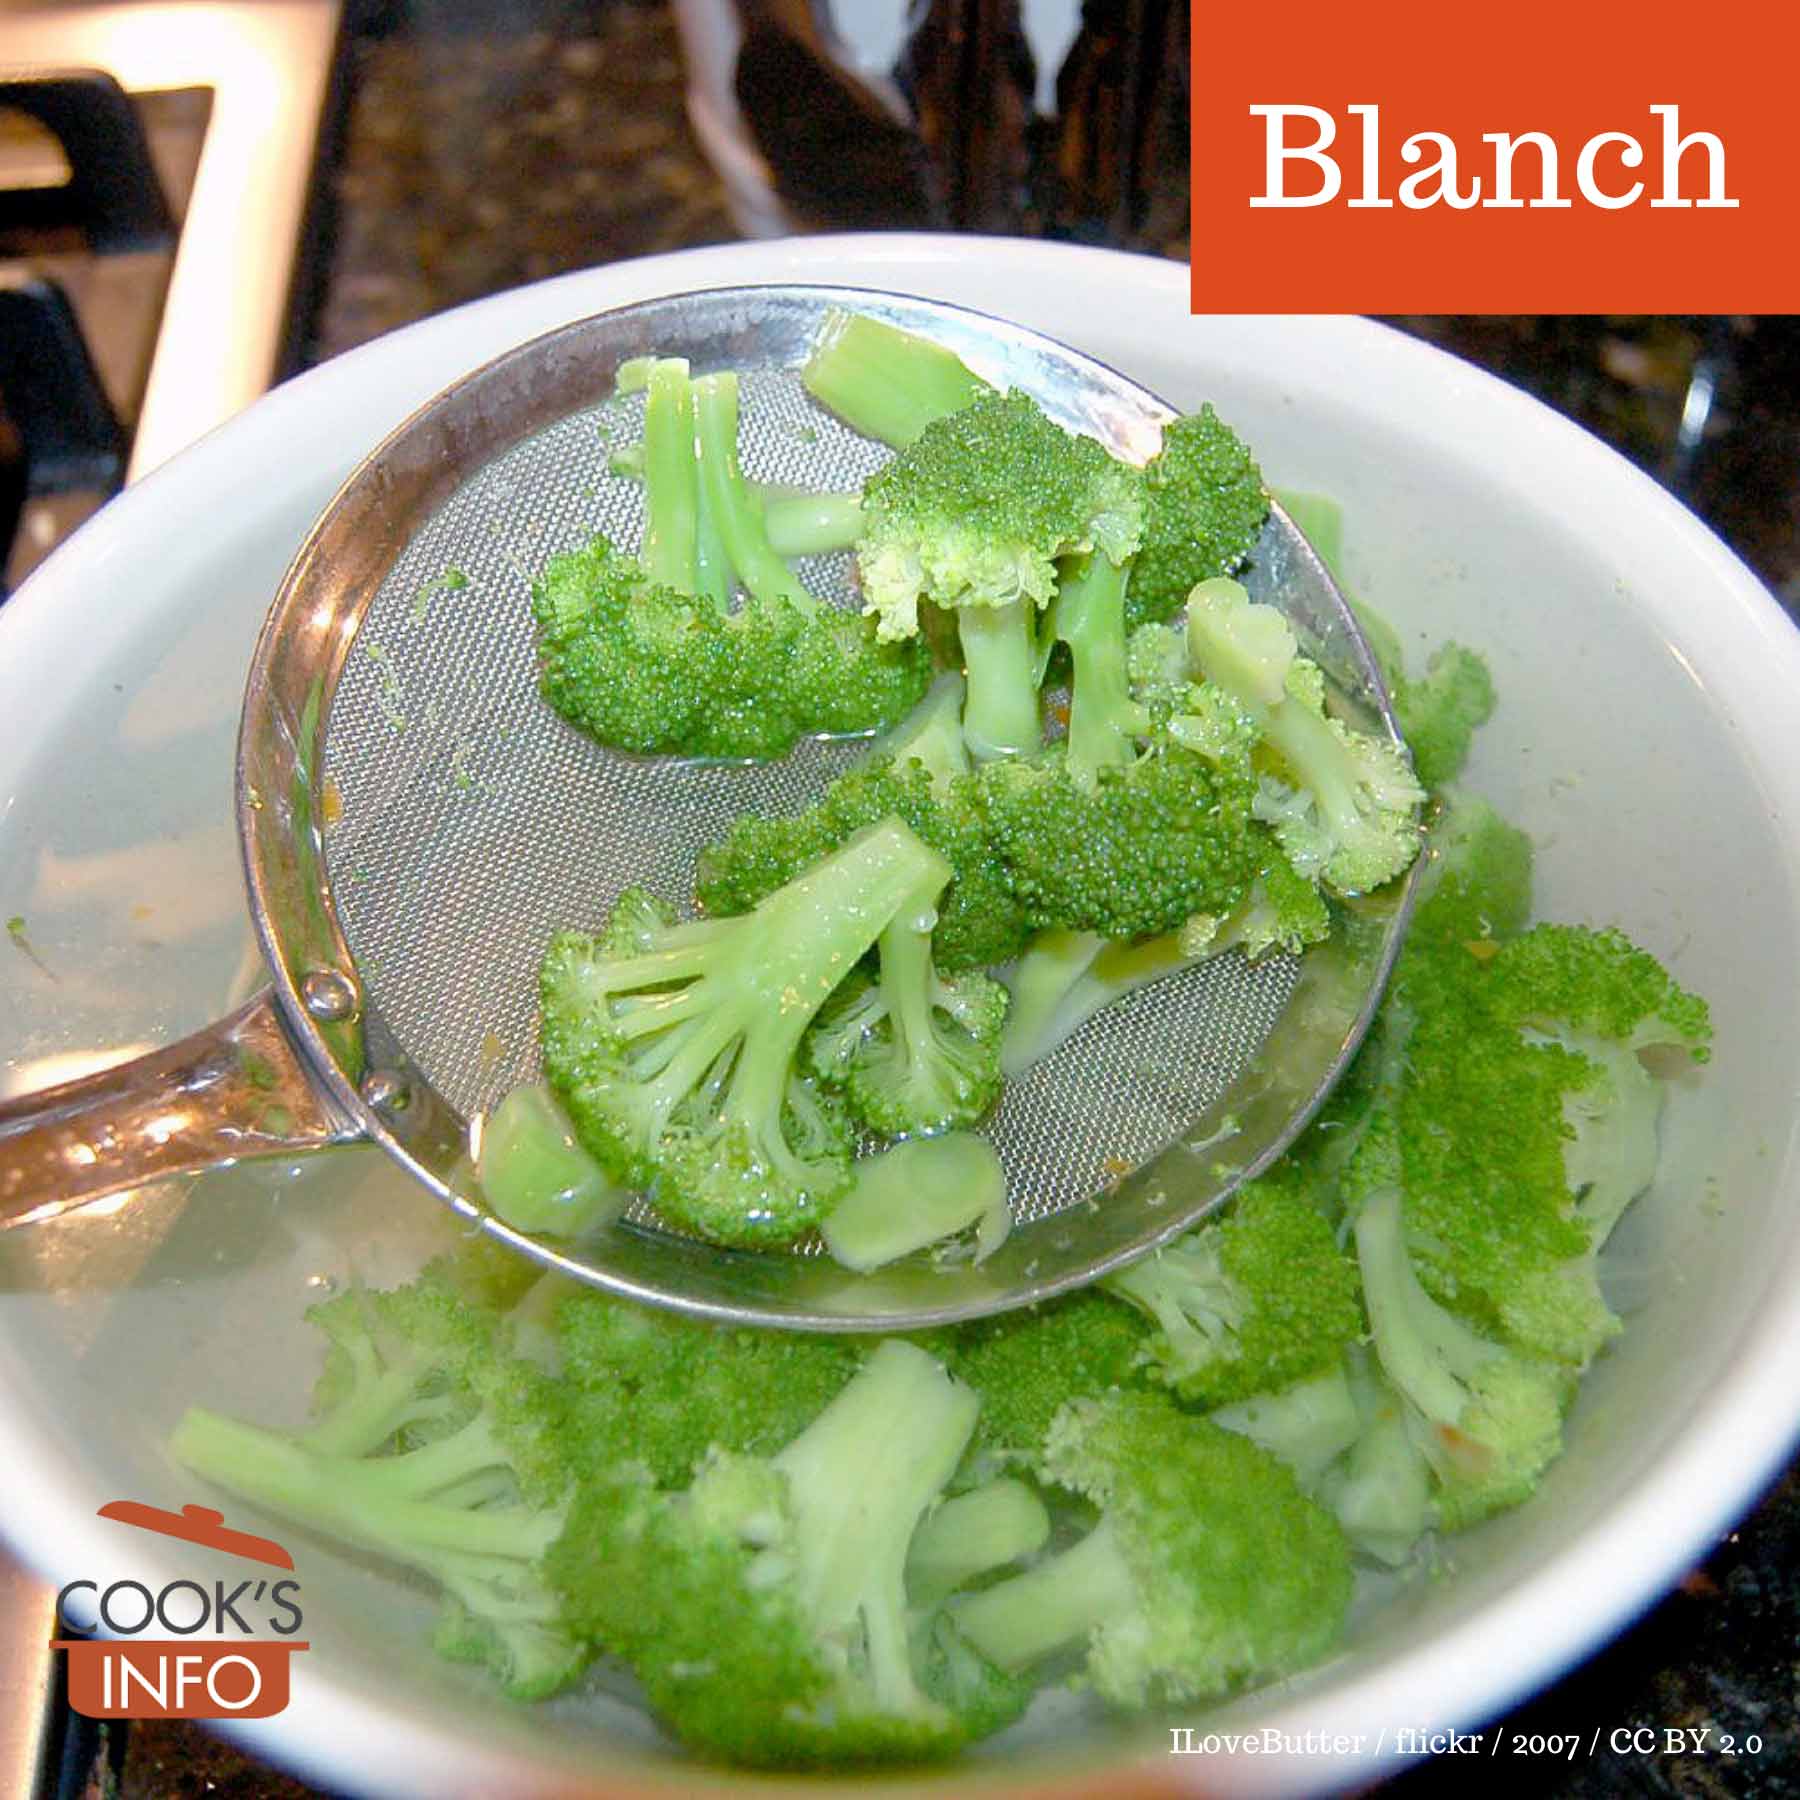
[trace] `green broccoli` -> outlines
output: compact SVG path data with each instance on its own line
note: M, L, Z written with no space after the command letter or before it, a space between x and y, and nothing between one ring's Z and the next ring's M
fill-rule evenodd
M1199 413L1174 420L1164 428L1162 447L1144 469L1146 503L1143 539L1125 603L1126 629L1170 617L1181 608L1194 586L1206 580L1235 573L1251 555L1269 513L1269 496L1256 462L1237 435L1206 404Z
M1017 903L1031 928L1088 931L1118 941L1177 929L1195 915L1227 916L1245 899L1263 861L1251 821L1256 786L1247 763L1219 763L1165 738L1156 740L1129 766L1099 769L1091 788L1074 779L1059 749L1034 762L1006 761L987 764L974 777L992 852L1004 870Z
M1416 811L1425 797L1399 748L1378 733L1356 731L1326 714L1323 677L1316 665L1299 656L1292 629L1276 608L1251 602L1239 583L1223 579L1202 583L1188 599L1188 646L1195 669L1228 692L1259 724L1278 771L1264 779L1257 798L1257 815L1272 825L1294 867L1305 876L1319 875L1340 893L1355 895L1383 885L1408 867L1420 849Z
M696 896L708 915L726 916L747 911L860 829L886 816L898 816L949 862L954 875L940 902L932 942L934 962L947 976L1003 962L1019 953L1028 931L1001 868L989 851L985 822L967 777L969 765L958 722L964 689L959 676L939 677L918 708L863 761L836 779L816 804L797 815L739 818L725 838L702 852L696 874Z
M930 423L964 408L992 390L947 348L867 315L835 309L828 313L800 376L811 396L862 434L899 449L914 443Z
M547 1580L545 1558L561 1533L575 1492L569 1433L558 1387L541 1370L510 1352L503 1316L461 1298L446 1281L426 1279L387 1295L352 1291L310 1312L333 1346L316 1396L320 1416L309 1430L294 1434L265 1430L195 1407L184 1415L171 1439L171 1453L185 1468L286 1520L419 1570L440 1587L445 1601L434 1645L443 1656L486 1664L515 1699L540 1699L568 1685L586 1666L592 1651Z
M1151 714L1131 695L1124 608L1133 571L1099 552L1067 559L1047 621L1047 634L1068 646L1072 670L1068 703L1067 766L1071 778L1084 788L1091 787L1100 769L1122 767L1135 759L1137 741L1149 733Z
M1299 1185L1277 1167L1239 1192L1225 1211L1105 1282L1112 1291L1139 1307L1157 1326L1146 1357L1153 1372L1185 1401L1211 1408L1277 1390L1329 1368L1363 1329L1354 1267L1339 1249L1332 1228Z
M1293 1470L1304 1492L1316 1495L1326 1473L1357 1440L1364 1426L1355 1391L1346 1373L1347 1353L1321 1371L1281 1388L1251 1396L1215 1409L1208 1416L1216 1424L1250 1439Z
M917 440L869 479L863 490L864 532L857 552L865 599L883 641L912 639L918 632L921 599L956 612L969 684L963 731L978 758L1033 754L1041 744L1036 616L1054 595L1059 557L1096 550L1120 565L1136 550L1144 518L1140 476L1093 440L1062 431L1028 395L988 395L927 427Z
M1236 947L1251 961L1277 948L1294 954L1330 935L1330 916L1318 888L1295 872L1261 826L1252 829L1264 839L1265 859L1244 897L1228 915L1196 914L1175 930L1117 943L1095 932L1052 929L1036 935L1005 979L1013 1000L1001 1038L1001 1068L1013 1080L1054 1051L1092 1017L1126 995Z
M1133 1308L1095 1287L1026 1308L930 1334L920 1340L982 1398L976 1441L983 1454L1037 1456L1053 1418L1070 1398L1100 1395L1120 1386L1141 1385L1140 1371L1148 1330Z
M868 730L891 724L917 703L930 681L930 660L922 643L880 645L868 621L838 609L750 599L735 613L722 612L712 601L652 582L638 562L598 536L584 548L551 559L533 589L543 696L558 714L602 744L635 752L764 759L783 755L803 736Z
M549 1565L582 1629L633 1666L654 1709L688 1744L753 1767L911 1761L955 1751L979 1728L928 1690L907 1616L904 1570L914 1534L955 1470L974 1425L978 1401L925 1353L899 1340L887 1340L813 1422L771 1458L715 1451L680 1493L661 1492L645 1482L584 1488Z
M839 1335L761 1330L718 1325L639 1305L583 1287L560 1299L553 1320L565 1393L582 1470L595 1478L634 1462L645 1464L658 1486L682 1486L712 1447L753 1455L772 1455L811 1422L853 1375L866 1354L867 1343Z
M1341 1459L1325 1473L1314 1494L1333 1512L1355 1550L1379 1563L1398 1568L1411 1560L1423 1535L1440 1522L1436 1481L1430 1461L1421 1449L1415 1423L1406 1402L1383 1375L1376 1357L1362 1345L1346 1351L1344 1381L1355 1407L1356 1433Z
M1526 1499L1562 1448L1562 1415L1573 1385L1569 1370L1482 1336L1428 1294L1414 1269L1402 1225L1401 1190L1373 1173L1353 1217L1357 1256L1376 1355L1389 1382L1408 1404L1416 1442L1437 1478L1435 1514L1445 1529L1457 1530ZM1358 1156L1390 1161L1369 1139Z
M567 930L553 938L540 973L541 1045L545 1076L585 1145L624 1186L655 1186L655 1203L671 1222L718 1242L767 1247L788 1243L819 1221L850 1184L849 1130L835 1102L801 1074L798 1053L808 1024L888 923L927 886L947 880L950 867L895 817L870 826L742 916L677 923L647 895L628 890L601 937Z
M1086 1676L1101 1697L1127 1709L1192 1702L1304 1668L1334 1643L1347 1613L1352 1580L1347 1546L1334 1520L1301 1493L1290 1471L1247 1439L1182 1413L1164 1396L1124 1393L1070 1403L1050 1426L1040 1473L1100 1509L1100 1521L1084 1539L1027 1572L950 1604L954 1625L978 1651L1004 1670L1030 1667L1064 1650L1084 1648Z
M814 1022L805 1044L809 1070L827 1087L842 1090L854 1117L875 1133L890 1138L937 1132L976 1122L992 1105L1001 1089L1000 1035L1008 1004L1007 990L988 976L974 972L946 978L932 963L932 933L936 923L937 891L924 886L903 904L878 939L879 970L875 978L853 977L840 988Z
M832 1258L853 1271L867 1273L927 1247L937 1256L983 1261L1004 1243L1012 1227L1005 1170L989 1139L970 1131L951 1131L937 1135L914 1137L856 1161L854 1184L821 1226L821 1235Z

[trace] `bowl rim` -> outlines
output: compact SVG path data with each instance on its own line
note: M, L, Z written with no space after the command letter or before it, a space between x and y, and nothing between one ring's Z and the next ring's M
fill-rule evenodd
M434 387L497 350L580 315L656 293L759 280L857 281L949 296L974 263L1037 283L1079 282L1102 294L1129 285L1186 314L1188 273L1182 264L1038 241L876 233L709 247L603 266L474 302L348 352L285 384L113 501L25 583L0 616L0 716L29 689L20 671L65 633L85 591L101 637L127 629L91 603L161 516L250 464L279 465L284 446L304 440L358 386L398 391L440 369ZM1753 1501L1800 1436L1800 1236L1795 1238L1742 1318L1705 1406L1674 1422L1652 1478L1473 1615L1390 1657L1348 1689L1277 1700L1261 1723L1287 1733L1362 1729L1358 1721L1393 1718L1439 1729L1473 1729L1564 1671L1655 1601ZM1610 448L1524 393L1434 347L1365 319L1308 316L1219 322L1254 337L1274 332L1297 384L1354 360L1374 417L1404 421L1413 391L1426 386L1476 410L1537 488L1554 465L1584 501L1621 506L1708 585L1708 631L1748 695L1800 692L1800 636L1746 566L1693 515ZM294 1678L307 1703L265 1722L226 1728L247 1749L325 1779L353 1778L387 1792L571 1792L550 1761L525 1784L517 1764L387 1713L377 1697L305 1659ZM69 1429L18 1388L0 1402L0 1459L35 1478L15 1483L7 1527L16 1548L40 1570L105 1558L105 1542ZM1187 1791L1224 1773L1210 1758L1185 1758L1172 1772L1160 1749L1137 1760L1115 1747L1086 1771L1063 1753L1063 1777L1046 1784L1041 1768L958 1765L951 1780L1010 1793L1074 1793L1104 1767L1107 1791ZM1307 1791L1346 1766L1274 1754L1233 1763L1229 1781L1244 1792ZM624 1755L585 1792L700 1791L700 1770ZM1756 745L1741 748L1791 817L1800 817L1800 774ZM1673 645L1681 636L1672 603L1638 597ZM1392 1748L1357 1762L1354 1777L1365 1781L1399 1759ZM1791 1182L1800 1129L1774 1151Z

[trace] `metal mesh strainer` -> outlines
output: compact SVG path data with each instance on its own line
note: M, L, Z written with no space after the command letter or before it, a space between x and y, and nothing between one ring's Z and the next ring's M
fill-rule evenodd
M186 1086L255 1116L234 1141L236 1154L366 1132L451 1203L540 1258L620 1292L717 1316L818 1328L910 1325L997 1310L1077 1285L1179 1230L1286 1143L1342 1066L1373 1006L1402 925L1393 909L1305 959L1223 957L1130 996L1010 1088L987 1128L1007 1168L1015 1234L983 1268L907 1266L874 1278L851 1278L819 1256L730 1253L667 1233L642 1201L600 1238L575 1249L532 1242L480 1214L462 1165L468 1122L536 1072L536 964L553 929L597 925L621 887L637 883L686 904L696 854L745 812L798 811L861 746L813 742L772 766L700 766L626 757L600 749L554 716L537 696L529 586L548 558L602 532L631 547L642 529L640 486L608 471L608 452L640 435L642 400L612 395L617 364L651 350L743 373L741 460L752 477L810 487L853 488L887 456L814 405L794 374L826 309L847 304L939 338L996 384L1023 386L1063 422L1137 461L1153 451L1170 410L1108 369L1033 334L956 308L849 290L762 287L673 296L566 327L471 374L408 421L350 479L291 568L257 650L240 739L240 816L253 913L276 980L274 1003L309 1067L308 1094L270 1008L211 1033L215 1079ZM1280 603L1347 695L1387 715L1371 657L1315 557L1278 513L1258 554L1255 582ZM12 1182L32 1147L0 1111L1 1220L71 1198ZM849 558L803 562L803 577L824 598L855 605ZM65 1104L63 1149L95 1135Z

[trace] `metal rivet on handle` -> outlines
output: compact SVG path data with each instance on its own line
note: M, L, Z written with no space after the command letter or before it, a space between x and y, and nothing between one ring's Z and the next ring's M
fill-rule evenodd
M357 1009L357 996L355 988L349 979L335 971L316 971L305 976L299 986L302 1002L311 1017L325 1023L343 1022L353 1017Z
M363 1098L372 1108L385 1113L404 1112L409 1100L409 1091L404 1081L392 1072L383 1070L374 1070L365 1075L360 1085L360 1092Z

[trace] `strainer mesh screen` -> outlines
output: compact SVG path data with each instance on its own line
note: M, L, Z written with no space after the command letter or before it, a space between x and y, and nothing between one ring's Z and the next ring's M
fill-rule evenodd
M809 744L772 766L691 766L627 758L597 747L554 715L538 696L529 589L547 559L602 533L635 548L643 518L640 484L609 472L608 452L641 436L642 397L629 396L569 417L517 444L468 478L411 539L370 602L332 703L326 737L326 856L334 897L371 1006L446 1101L467 1119L536 1074L536 969L549 934L561 927L597 928L620 889L636 884L689 907L695 856L744 813L800 810L860 751L857 743ZM1026 1223L1076 1203L1177 1136L1227 1089L1271 1030L1292 989L1297 964L1278 957L1251 968L1235 953L1133 995L1101 1015L1008 1091L987 1129L1007 1168L1015 1217ZM887 456L816 407L791 373L744 375L740 456L751 478L814 488L854 489ZM820 597L854 605L850 557L804 559L800 574Z

